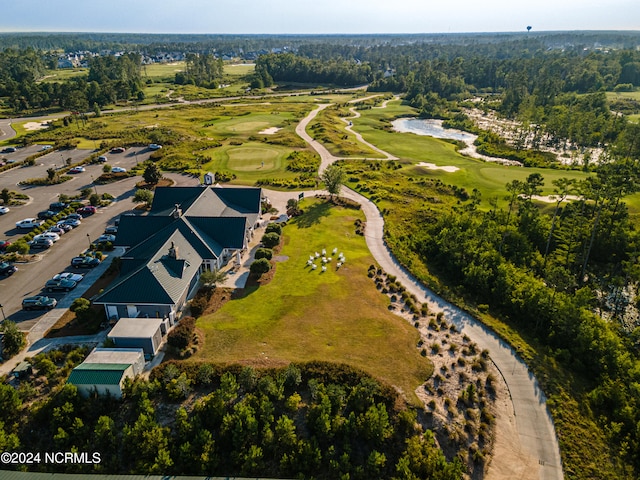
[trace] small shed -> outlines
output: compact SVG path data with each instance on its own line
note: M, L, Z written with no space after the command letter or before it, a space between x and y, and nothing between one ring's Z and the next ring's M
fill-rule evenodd
M120 318L108 335L108 338L113 341L116 348L142 348L145 354L152 355L156 354L162 342L162 328L164 320L160 318Z
M105 395L109 394L117 398L122 397L122 389L125 378L134 378L133 365L126 363L108 364L110 363L90 363L84 362L72 370L67 382L76 386L80 394L84 396L89 396L93 390L101 395Z

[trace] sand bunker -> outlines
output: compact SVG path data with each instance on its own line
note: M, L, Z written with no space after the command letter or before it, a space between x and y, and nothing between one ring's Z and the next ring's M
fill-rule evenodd
M542 196L536 195L532 195L532 199L547 203L553 203L557 202L558 198L557 196L553 195ZM578 196L573 195L569 195L562 201L565 202L578 200L581 198Z
M49 121L44 121L40 122L28 122L23 125L23 128L28 131L31 131L45 129L49 127L50 126Z
M461 169L460 168L453 166L438 166L434 164L430 163L421 162L416 166L424 167L433 170L443 170L447 172L452 173L457 171Z
M259 132L257 133L262 134L271 135L277 133L282 128L274 127L270 127Z

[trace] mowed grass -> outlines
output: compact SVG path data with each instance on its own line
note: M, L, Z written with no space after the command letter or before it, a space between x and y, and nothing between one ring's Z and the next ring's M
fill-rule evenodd
M229 301L217 313L198 319L197 326L205 335L204 344L195 356L197 360L263 365L316 360L344 363L360 368L403 391L410 402L418 402L413 391L432 374L433 368L429 360L421 356L416 346L419 339L418 333L410 323L388 311L389 300L375 288L375 284L367 275L368 268L374 261L367 248L364 238L354 234L354 220L364 217L360 211L336 207L323 202L305 200L302 204L306 213L284 228L284 246L280 254L288 259L277 263L274 279L268 285L249 289L243 298ZM336 256L325 273L321 273L320 262L314 272L306 263L310 255L325 248L329 254L335 246L346 258L346 264L336 271Z

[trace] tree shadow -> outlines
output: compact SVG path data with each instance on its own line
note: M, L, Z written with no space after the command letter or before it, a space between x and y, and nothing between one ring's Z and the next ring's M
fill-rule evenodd
M332 206L332 204L328 202L322 202L314 204L305 210L303 215L295 218L292 223L298 226L298 228L309 228L320 223L322 217L327 217Z

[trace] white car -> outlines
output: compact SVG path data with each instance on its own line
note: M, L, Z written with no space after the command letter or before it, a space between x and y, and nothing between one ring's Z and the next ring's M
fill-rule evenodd
M116 235L108 234L102 234L96 241L96 243L107 242L114 242L116 237L114 236Z
M40 151L43 151L51 149L53 147L50 145L43 145L40 149Z
M126 173L126 169L122 167L112 167L111 172L114 173Z
M148 148L151 150L157 150L162 149L162 145L157 144L153 143L151 144L149 144Z
M47 231L38 235L34 236L34 240L38 239L39 238L45 238L50 240L55 243L56 242L60 239L59 235L55 233Z
M4 206L0 206L0 215L3 215L9 212L11 210L8 207Z
M81 274L70 272L65 272L58 274L54 275L53 280L59 280L63 279L73 281L77 283L83 280L84 276L85 275Z
M26 218L22 220L17 222L16 223L16 228L21 229L30 229L41 226L44 222L45 221L34 218Z

